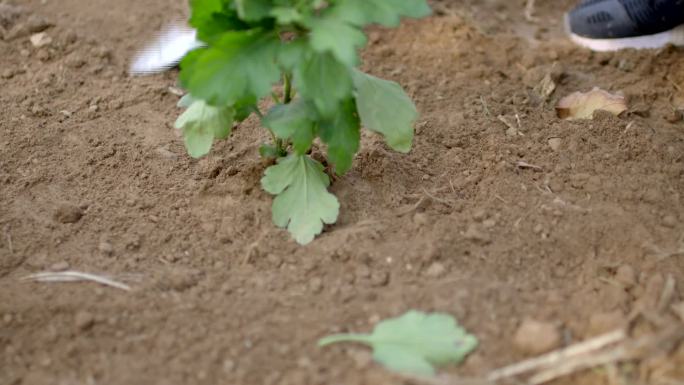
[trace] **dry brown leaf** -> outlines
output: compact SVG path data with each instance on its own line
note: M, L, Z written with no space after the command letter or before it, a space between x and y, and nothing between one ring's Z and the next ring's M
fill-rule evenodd
M578 119L591 119L595 111L602 110L610 112L617 115L627 110L626 100L623 96L611 94L597 87L586 93L576 92L561 99L556 106L558 117L569 120Z

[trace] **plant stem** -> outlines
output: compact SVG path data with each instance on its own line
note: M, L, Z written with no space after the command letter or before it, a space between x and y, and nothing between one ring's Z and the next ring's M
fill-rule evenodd
M287 72L284 76L284 104L289 104L292 100L292 75L288 73Z
M368 343L370 336L363 334L337 334L329 336L323 338L318 341L318 345L322 347L331 344L341 342L355 342Z

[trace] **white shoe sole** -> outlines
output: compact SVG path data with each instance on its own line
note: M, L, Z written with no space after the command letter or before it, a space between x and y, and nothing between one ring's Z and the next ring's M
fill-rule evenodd
M580 36L569 32L570 39L575 43L579 45L590 49L594 51L602 52L615 51L625 49L654 49L661 48L669 44L680 46L684 46L684 24L671 30L656 34L628 38L608 39L593 39Z
M137 53L129 68L130 75L144 75L157 73L165 71L177 65L187 53L205 45L196 38L197 34L195 30L179 23L167 26L152 43Z

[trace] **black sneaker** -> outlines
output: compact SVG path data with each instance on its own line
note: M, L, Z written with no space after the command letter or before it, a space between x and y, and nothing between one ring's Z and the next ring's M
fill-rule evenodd
M572 40L578 44L596 51L611 51L628 48L642 49L659 48L669 44L680 45L684 46L684 0L585 0L566 15L566 27Z

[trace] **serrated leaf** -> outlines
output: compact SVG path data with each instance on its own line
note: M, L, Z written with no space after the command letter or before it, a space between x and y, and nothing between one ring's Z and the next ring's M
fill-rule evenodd
M310 36L310 43L312 48L320 53L331 52L337 60L349 66L357 66L359 61L357 50L365 45L367 40L363 32L356 27L333 17L314 18L306 24L311 29Z
M347 66L335 59L331 53L324 53L310 52L294 69L294 77L295 85L301 94L307 99L312 101L322 116L329 117L333 115L340 102L350 97L352 93L353 85L349 69Z
M232 105L242 99L249 98L259 99L270 93L272 85L280 79L280 71L276 63L276 58L280 41L275 33L256 30L249 31L229 32L222 34L210 48L196 50L187 55L181 63L181 71L180 78L183 85L196 97L204 100L213 105Z
M357 109L363 125L370 130L383 134L390 147L397 151L405 153L410 152L414 133L413 125L418 117L417 109L412 101L399 84L369 75L357 70L353 70L353 79L356 92Z
M315 124L316 116L315 111L310 104L302 99L298 99L290 104L283 104L273 107L262 120L262 124L271 129L278 138L283 139L291 139L295 150L299 154L303 155L308 151L315 137Z
M191 0L191 7L192 11L189 24L197 30L197 38L206 43L213 43L217 37L227 31L234 30L242 30L248 28L248 25L239 19L236 12L227 10L225 6L226 2L223 0Z
M447 314L435 313L428 314L412 310L399 317L383 321L376 325L372 334L368 335L358 334L345 334L329 336L319 340L319 346L340 342L358 342L366 344L373 348L373 358L389 369L399 372L417 375L433 375L435 371L434 366L449 364L458 364L471 352L477 347L478 342L475 336L469 334L461 327L457 323L453 317Z
M269 193L277 196L274 200L272 208L272 215L274 224L280 227L286 227L298 243L303 245L311 242L315 236L322 232L323 224L331 224L336 221L339 211L339 203L336 197L327 191L330 182L321 164L304 155L293 154L286 158L282 158L278 164L270 167L266 171L261 181L263 189Z
M202 100L194 100L185 112L179 116L175 123L176 128L182 130L186 147L191 157L198 158L204 156L209 152L215 138L221 139L230 135L234 114L234 109L227 107L217 107L211 106Z
M344 174L351 168L354 156L359 149L360 139L360 123L356 111L356 107L353 99L349 99L341 104L333 118L321 122L319 130L319 134L321 138L328 146L328 160L335 166L335 170L338 175Z
M431 11L425 0L346 0L337 3L331 11L334 16L349 23L359 26L364 26L375 23L390 27L395 27L399 25L401 17L421 18L430 15Z

